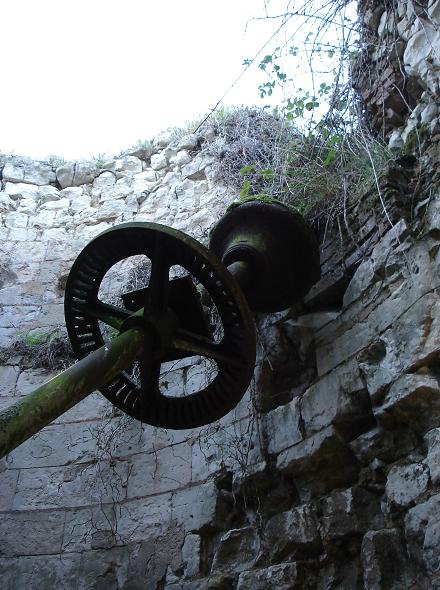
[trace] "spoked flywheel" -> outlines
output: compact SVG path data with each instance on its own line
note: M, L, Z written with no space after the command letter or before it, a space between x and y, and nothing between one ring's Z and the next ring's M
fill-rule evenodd
M243 293L236 281L216 256L198 242L180 231L159 224L138 222L119 225L102 233L85 247L73 265L66 285L65 302L65 315L67 328L74 352L79 360L105 344L105 330L100 327L111 326L116 333L138 327L145 332L145 352L139 360L140 384L124 371L100 390L113 404L134 418L155 426L177 429L196 427L215 421L233 409L243 396L252 378L255 360L255 335L253 321ZM215 361L218 371L214 379L206 387L194 393L170 396L163 393L159 386L161 363L197 355ZM121 295L121 305L102 302L99 292L103 278L112 266L130 257L145 255L152 264L148 287ZM217 342L207 329L198 293L194 285L193 278L205 288L218 311L223 333L221 340ZM170 280L170 268L176 265L185 269L188 275L182 279Z

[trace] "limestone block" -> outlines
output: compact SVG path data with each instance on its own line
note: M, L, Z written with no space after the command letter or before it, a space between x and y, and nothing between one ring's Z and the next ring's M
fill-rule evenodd
M169 171L167 172L166 172L161 181L161 188L164 187L171 187L171 190L174 190L175 185L176 185L182 181L181 174L175 171Z
M252 466L262 461L262 454L258 432L252 419L248 417L231 424L227 418L223 421L199 433L198 437L192 448L192 482L204 480L211 474L226 468L233 471L240 471L247 474Z
M400 130L394 130L391 134L388 140L388 147L392 150L399 150L403 149L404 145L404 141Z
M410 557L423 566L424 561L423 556L423 549L427 527L431 524L433 530L438 527L440 520L440 494L432 496L425 502L419 504L408 511L405 517L405 533Z
M6 164L3 169L3 181L22 182L38 185L46 185L55 182L56 178L51 166L47 163L42 161L35 161L30 158L25 157L13 156Z
M76 213L85 209L89 208L91 204L91 199L89 195L80 195L78 196L72 196L71 199L69 208L72 213Z
M93 225L93 224L97 223L97 207L86 207L75 212L74 217L74 223L77 228L77 233L82 224L89 225L89 224Z
M338 367L320 379L305 392L301 399L301 412L307 436L332 424L337 427L338 431L350 438L358 434L370 415L371 406L368 392L360 378L359 370L356 362L350 361Z
M0 213L2 213L14 210L16 206L16 204L11 198L5 191L0 191Z
M110 201L106 202L101 206L97 209L95 209L95 218L97 222L107 221L116 219L124 213L125 209L125 202L118 200L116 201Z
M388 12L384 11L381 16L380 19L377 32L379 36L382 36L387 29L387 21L389 17Z
M135 173L139 173L142 172L142 161L138 157L134 156L128 156L130 155L117 159L114 163L114 170L117 172L123 171L127 171Z
M381 355L374 355L370 358L361 358L360 366L364 375L370 395L375 399L380 395L384 388L403 373L410 370L414 367L423 365L440 348L439 332L440 333L439 319L440 299L436 293L428 293L420 298L412 305L382 334L380 339L383 349ZM418 286L413 286L415 292ZM374 338L370 338L373 343ZM423 280L421 276L421 285ZM399 304L395 301L395 305Z
M59 508L80 507L94 504L118 502L124 500L126 496L126 484L129 475L128 462L119 461L101 461L86 465L82 464L63 467L39 467L35 469L30 468L22 470L13 503L14 510L41 510Z
M354 487L346 490L341 490L334 491L328 496L323 499L322 506L322 511L323 517L321 518L323 539L327 542L331 542L352 534L365 532L369 529L383 526L383 520L380 508L380 503L378 497L363 489L358 487Z
M56 211L47 211L41 210L35 217L31 218L31 223L33 227L42 228L53 228L54 222L56 215Z
M6 182L5 185L4 191L9 195L11 199L16 200L21 198L25 198L32 199L36 202L40 197L40 188L36 185L21 183Z
M436 486L440 481L440 428L436 428L426 433L424 438L427 446L427 452L426 463L428 466L432 483Z
M382 590L386 588L389 590L400 590L403 588L410 588L414 582L414 576L409 568L405 548L398 529L386 529L388 530L372 531L368 532L363 538L361 552L364 574L364 587L370 590Z
M116 177L114 173L109 171L104 171L95 178L93 182L92 189L92 196L100 197L103 193L108 192L113 196L113 190L116 183Z
M184 578L192 578L200 574L201 554L201 536L194 534L187 534L182 549L183 575Z
M295 563L282 563L268 567L240 573L237 586L237 590L266 590L270 589L277 590L288 590L305 588L303 571L299 564Z
M10 396L14 395L18 377L20 370L18 366L7 365L5 366L0 366L0 381L1 387L0 392L0 396ZM1 292L0 295L1 298Z
M359 559L355 558L349 562L347 558L340 562L340 561L330 563L326 566L320 568L317 577L316 590L328 590L332 588L340 590L364 590L364 586L362 582L362 567Z
M322 549L321 540L318 527L319 525L316 508L313 504L304 504L291 510L277 514L269 519L264 530L264 544L270 556L271 561L274 562L281 560L291 555L295 556L299 553L307 554L309 556L318 553Z
M7 237L10 242L32 242L36 239L37 235L36 230L29 228L0 228L0 234L2 229L6 229L8 232Z
M32 555L55 554L60 552L64 525L64 512L48 512L30 511L32 512L12 513L2 513L0 520L0 556L4 557L8 557L20 555Z
M2 309L2 328L14 328L13 332L10 334L16 338L19 327L20 328L28 323L35 321L39 313L39 308L35 306L21 306L20 308L16 305L4 305Z
M395 381L387 393L381 406L374 409L374 413L380 424L386 428L394 424L405 424L417 432L423 434L440 424L440 387L437 379L432 376L420 374L405 374Z
M49 467L66 465L73 462L86 463L95 459L97 434L91 422L83 422L70 424L51 424L15 449L8 457L9 464L15 468L26 468Z
M439 110L437 104L433 103L429 103L423 110L420 116L422 124L428 124L436 118Z
M176 147L180 150L193 150L197 148L199 144L200 140L200 137L196 134L190 134L182 137L179 141Z
M214 556L211 572L236 573L242 572L253 567L257 560L260 549L260 541L257 529L253 527L246 527L239 529L233 529L227 532L221 537L219 546ZM236 556L240 556L239 561Z
M431 0L429 3L428 7L428 11L427 11L430 18L434 23L440 24L440 0Z
M440 64L440 60L435 49L440 44L440 33L435 25L429 22L423 22L418 19L416 22L416 27L408 42L403 56L405 69L409 76L419 76L425 87L435 94L438 81L438 74L437 69Z
M388 474L386 486L386 493L387 499L391 506L406 507L414 501L427 490L429 482L429 471L426 465L422 463L414 463L409 465L397 465L391 468Z
M17 483L19 475L19 470L13 469L6 469L4 465L0 465L0 512L11 510L16 488ZM7 398L1 398L1 402L2 401Z
M170 525L172 518L171 494L167 493L124 503L116 513L116 529L120 538L126 541L143 541L157 538ZM190 508L186 506L187 512Z
M81 558L81 554L72 554L68 555L39 555L21 556L18 558L0 558L0 568L2 580L2 587L6 590L13 590L19 588L30 590L41 590L41 588L56 588L60 590L67 590L76 587Z
M98 173L98 170L96 166L93 162L80 161L76 162L69 162L56 169L56 177L62 189L69 187L74 187L92 183L95 177Z
M71 201L75 201L77 199L81 197L85 194L84 187L82 186L78 186L80 187L67 187L59 191L60 198L67 198Z
M376 427L361 435L356 439L349 443L350 448L357 458L363 465L367 465L375 459L389 463L405 456L417 446L418 442L418 436L413 432L406 428L393 428L391 431Z
M171 130L168 130L161 132L158 136L153 139L153 145L157 148L164 148L170 144L173 141L174 137L174 132Z
M109 548L116 544L117 539L115 533L117 529L115 509L115 504L101 504L89 508L69 510L65 511L65 525L62 548L63 552L68 555L73 552L82 552L94 549Z
M401 253L408 249L406 241L409 232L406 220L401 219L390 229L385 233L373 249L370 257L361 264L353 277L347 290L349 292L344 295L344 305L348 305L365 293L374 283L379 282L383 283L383 277L391 277L393 267L400 267L405 260Z
M182 177L194 180L200 180L205 178L205 172L206 167L210 165L214 161L213 157L209 156L205 154L197 154L191 161L182 168Z
M48 185L39 187L39 203L46 203L52 201L56 201L61 198L59 190L52 186Z
M130 477L128 483L128 497L131 498L137 497L138 498L157 493L161 493L186 486L191 480L191 447L186 442L182 444L160 450L154 453L143 453L131 456L130 461Z
M183 166L191 161L191 156L187 150L185 149L181 149L183 150L178 151L176 155L171 157L169 161L170 161L170 164L179 166Z
M26 198L22 198L19 202L19 206L17 208L17 212L24 213L28 215L32 215L35 214L37 207L37 202L33 199Z
M166 168L168 164L168 161L165 155L164 155L162 151L161 153L155 154L151 156L151 168L156 171Z
M12 211L5 215L5 226L8 228L26 228L28 221L28 214L24 213Z
M324 493L337 487L348 485L353 482L357 475L356 460L347 446L334 428L330 426L299 443L287 449L279 454L277 460L277 468L286 473L293 478L304 498L311 495Z
M267 450L270 454L277 454L287 448L301 441L303 438L301 430L301 421L300 402L299 398L294 398L291 402L263 415L263 426L268 443Z
M177 522L177 524L183 526L184 530L188 532L198 532L214 524L218 517L218 491L213 481L207 483L190 487L172 492L171 507L171 518Z
M60 210L67 209L69 206L70 202L68 198L61 198L57 200L55 200L47 201L41 204L40 209L41 210L53 211L54 210Z
M153 169L148 169L140 174L134 174L131 186L135 193L150 192L160 184L160 180L158 175Z

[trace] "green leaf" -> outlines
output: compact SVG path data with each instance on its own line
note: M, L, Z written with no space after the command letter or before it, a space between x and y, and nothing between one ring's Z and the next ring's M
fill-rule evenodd
M246 180L243 183L242 189L240 193L240 197L244 198L249 196L251 185L250 181Z
M255 164L251 164L253 165L247 165L241 168L239 172L240 174L244 176L244 175L255 172L255 168L256 168Z

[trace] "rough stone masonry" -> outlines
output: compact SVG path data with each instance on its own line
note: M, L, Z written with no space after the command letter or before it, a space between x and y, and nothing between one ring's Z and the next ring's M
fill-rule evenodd
M360 1L365 46L356 83L373 124L397 154L380 183L382 202L374 188L358 202L349 202L337 229L327 232L321 251L322 277L303 301L307 314L283 320L283 314L259 319L260 347L255 383L235 411L210 427L189 431L171 432L140 425L119 414L96 393L5 458L0 467L0 579L2 588L221 590L312 589L440 589L440 309L439 70L440 2ZM177 140L166 134L156 138L152 152L132 153L100 165L84 162L56 164L12 156L1 159L0 341L3 346L34 329L48 331L62 323L63 282L74 258L89 239L114 224L134 219L166 223L201 238L235 195L213 183L209 143L214 138L209 132L205 137L192 135ZM2 407L28 392L49 376L43 369L25 368L22 358L12 357L0 367ZM168 387L197 388L205 374L204 366L183 363L169 369L164 377ZM334 311L320 311L330 301Z

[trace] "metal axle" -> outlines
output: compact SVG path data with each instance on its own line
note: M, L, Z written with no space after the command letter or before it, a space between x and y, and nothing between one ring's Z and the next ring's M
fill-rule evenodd
M122 371L126 369L144 353L146 347L145 342L146 334L138 329L130 329L120 335L110 342L56 376L0 413L0 457L4 456L44 427L85 398L95 390L112 379Z

